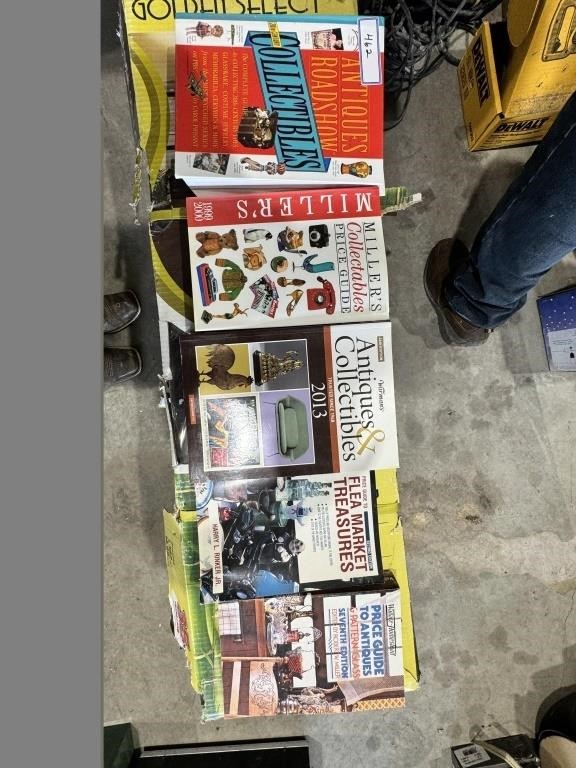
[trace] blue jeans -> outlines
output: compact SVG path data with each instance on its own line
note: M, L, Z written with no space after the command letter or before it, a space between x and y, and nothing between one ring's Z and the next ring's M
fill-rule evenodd
M470 254L471 263L466 270L450 279L444 288L446 301L455 312L474 325L484 328L494 328L502 324L525 304L528 292L551 267L576 247L576 91L570 98L516 179L501 199L476 236Z

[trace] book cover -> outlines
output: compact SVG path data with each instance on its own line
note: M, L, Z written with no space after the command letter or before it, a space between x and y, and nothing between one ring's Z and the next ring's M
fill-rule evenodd
M213 16L207 24L206 18L193 14L176 14L176 59L175 174L193 188L204 186L246 186L248 179L260 186L377 185L384 194L383 138L384 134L384 17L310 16Z
M235 332L241 328L338 323L389 319L387 267L378 187L344 187L339 189L315 189L231 194L224 197L188 198L187 209L191 284L195 331L225 329Z
M302 15L335 12L339 15L356 15L358 11L356 0L121 0L121 34L136 143L146 154L148 176L154 205L162 205L174 161L175 66L174 61L175 37L175 15L180 12L199 14L257 14Z
M404 703L401 615L399 589L384 591L297 595L216 604L221 653L224 717L269 716L280 714L324 714L403 707Z
M392 575L400 590L402 641L402 652L405 690L417 690L420 676L418 666L402 525L398 510L398 489L395 470L380 470L374 473L378 496L378 521L381 564L382 571ZM209 482L195 486L191 482L185 466L179 466L174 472L176 503L176 515L167 515L170 525L182 530L182 523L189 523L191 531L185 549L187 562L192 564L191 577L187 585L187 600L192 602L195 613L193 632L189 633L191 670L193 661L205 664L211 656L210 648L214 645L214 653L220 652L215 615L216 604L201 606L198 595L201 587L199 563L200 557L197 530L198 512L194 511L198 505L201 509L207 505L212 497L213 484ZM205 701L210 701L210 707L205 706L203 712L205 720L223 716L221 692L213 673L213 667L207 666L202 677L193 676L193 687L199 691L204 691ZM169 562L178 561L178 551L172 549ZM204 633L206 626L212 645Z
M206 334L194 334L181 338L183 383L188 429L188 449L191 478L195 481L222 479L256 479L280 475L295 476L333 473L356 474L398 466L398 460L390 322L257 330L233 334L215 332L206 344Z
M544 340L549 369L553 371L576 371L576 285L542 297L537 300L537 304Z
M374 475L318 475L311 477L279 477L256 480L214 481L207 505L197 511L202 601L247 599L311 591L339 589L349 586L360 588L382 584L378 535L377 494Z

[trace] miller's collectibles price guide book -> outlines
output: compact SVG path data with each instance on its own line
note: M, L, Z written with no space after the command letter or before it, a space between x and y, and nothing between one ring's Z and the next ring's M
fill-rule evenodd
M234 332L249 328L385 320L389 318L387 267L378 187L350 187L285 191L266 191L187 199L188 238L195 328L197 332L223 329Z

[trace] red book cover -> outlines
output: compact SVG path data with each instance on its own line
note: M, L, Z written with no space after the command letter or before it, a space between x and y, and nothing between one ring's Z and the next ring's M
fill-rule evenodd
M208 23L206 17L182 13L176 17L176 175L192 186L247 186L256 179L258 186L377 185L384 192L383 142L384 122L384 20L380 17L213 16Z

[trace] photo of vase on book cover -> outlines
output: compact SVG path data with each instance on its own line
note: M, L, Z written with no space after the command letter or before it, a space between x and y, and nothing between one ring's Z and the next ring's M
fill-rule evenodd
M206 186L244 186L254 182L257 186L377 185L384 194L383 135L384 84L384 21L383 17L317 16L213 16L209 19L195 14L176 14L175 78L176 82L175 174L193 189Z
M281 325L300 325L389 319L387 270L379 194L377 187L361 189L345 187L340 189L277 191L187 198L187 214L191 277L195 327L198 332L222 329L231 330Z

